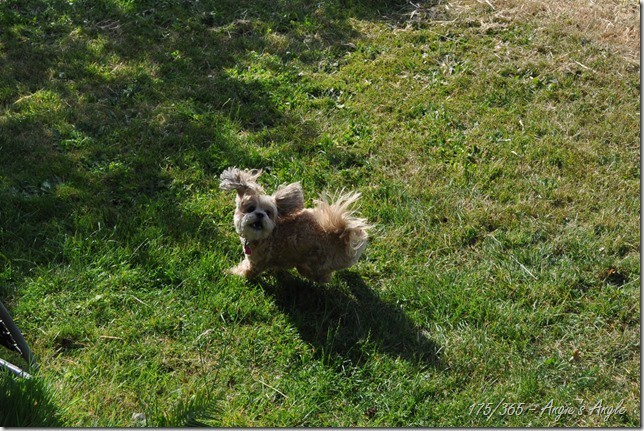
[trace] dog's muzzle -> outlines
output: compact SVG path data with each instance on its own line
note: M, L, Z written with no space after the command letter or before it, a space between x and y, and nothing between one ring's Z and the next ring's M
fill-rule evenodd
M250 224L250 227L256 230L262 230L264 226L263 227L263 222L264 214L260 213L257 213L256 216L256 221Z

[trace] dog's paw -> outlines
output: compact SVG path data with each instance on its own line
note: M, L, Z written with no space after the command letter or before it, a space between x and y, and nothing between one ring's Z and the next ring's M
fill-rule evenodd
M332 279L332 274L331 272L329 273L317 274L314 279L315 282L323 284L329 283Z
M245 277L247 272L244 268L240 267L243 265L237 265L237 266L230 268L227 271L229 274L238 276Z
M236 266L232 268L230 268L227 272L230 274L250 279L255 277L260 273L254 269L249 262L245 260Z
M241 276L241 275L238 270L238 268L236 265L235 267L227 268L229 269L225 270L225 273L231 275Z

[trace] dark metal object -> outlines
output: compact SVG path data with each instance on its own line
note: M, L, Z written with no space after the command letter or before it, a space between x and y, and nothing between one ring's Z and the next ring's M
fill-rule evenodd
M20 331L13 321L9 313L0 301L0 345L4 346L9 349L18 353L29 364L29 370L37 371L37 366L35 358L28 345L24 339ZM0 358L0 368L4 368L21 377L30 378L30 374L19 367L7 361Z

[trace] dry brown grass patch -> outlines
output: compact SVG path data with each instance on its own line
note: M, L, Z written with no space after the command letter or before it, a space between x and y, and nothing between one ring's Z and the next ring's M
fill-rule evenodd
M482 25L491 27L515 20L536 21L543 26L560 26L566 33L579 34L602 45L618 52L630 62L639 63L640 51L640 25L639 4L632 0L569 0L558 2L554 2L547 0L453 0L446 5L461 13L478 12L483 8L491 12L491 17L487 13L480 16Z

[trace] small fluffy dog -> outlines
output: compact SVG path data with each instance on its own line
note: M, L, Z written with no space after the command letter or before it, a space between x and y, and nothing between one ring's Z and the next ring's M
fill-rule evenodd
M263 171L241 170L234 167L226 170L221 174L220 188L228 191L233 190L237 191L234 225L242 243L245 255L244 260L230 271L234 274L251 278L266 270L296 268L301 275L313 281L324 283L330 281L333 271L347 268L355 264L365 248L368 236L367 231L370 227L365 219L355 217L350 207L361 197L359 192L341 194L333 203L328 203L324 197L316 201L315 208L305 208L302 188L298 182L277 188L273 195L266 195L263 189L256 181Z

